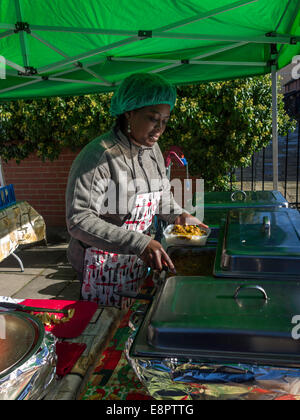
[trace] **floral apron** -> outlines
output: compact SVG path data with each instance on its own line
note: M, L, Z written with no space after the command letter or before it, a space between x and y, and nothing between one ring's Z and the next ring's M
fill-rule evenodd
M123 309L130 307L132 303L132 299L119 296L117 293L124 292L137 292L142 282L145 277L146 267L144 263L138 256L134 255L119 254L111 253L93 247L86 249L85 256L85 263L81 291L82 299L95 302L102 306L111 306ZM135 204L130 218L120 227L127 230L137 231L142 233L148 231L151 225L161 198L161 191L154 192L136 195Z

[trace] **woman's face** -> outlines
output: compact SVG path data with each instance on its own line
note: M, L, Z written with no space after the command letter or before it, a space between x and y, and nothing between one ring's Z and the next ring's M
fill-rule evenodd
M143 146L152 147L159 139L165 130L167 124L170 117L170 106L167 104L158 104L160 105L147 106L137 110L126 112L125 115L127 119L128 124L130 127L131 132L127 134L132 142L139 146Z

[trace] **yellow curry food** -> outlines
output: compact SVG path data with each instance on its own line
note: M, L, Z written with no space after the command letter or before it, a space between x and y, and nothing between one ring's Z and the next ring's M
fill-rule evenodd
M182 238L190 239L195 236L203 236L207 235L207 232L196 225L189 225L185 226L181 225L175 225L170 233Z
M53 314L51 314L51 310L50 309L48 314L48 312L39 313L31 312L31 314L39 318L42 323L46 326L50 327L50 326L68 322L73 318L75 313L75 309L73 307L72 309L68 309L68 315L61 318Z

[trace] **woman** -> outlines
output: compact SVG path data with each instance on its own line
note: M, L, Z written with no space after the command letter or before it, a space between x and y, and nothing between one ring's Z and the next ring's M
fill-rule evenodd
M69 261L78 273L81 280L82 299L96 301L102 305L121 307L128 306L131 302L127 299L120 297L120 292L133 292L138 290L147 266L161 271L164 266L174 272L175 268L171 260L159 242L150 238L149 231L155 214L169 224L198 224L203 226L200 221L186 212L175 202L165 173L164 160L157 142L165 129L176 100L176 89L158 75L140 73L133 75L124 80L113 97L111 103L111 114L117 117L117 122L111 131L94 140L86 146L75 160L70 171L66 195L67 215L67 224L71 239L68 251Z

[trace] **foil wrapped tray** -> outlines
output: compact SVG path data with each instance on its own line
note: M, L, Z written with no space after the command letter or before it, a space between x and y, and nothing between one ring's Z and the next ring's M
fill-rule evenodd
M56 339L52 334L46 333L42 324L37 318L26 313L14 312L1 312L0 318L0 400L20 400L41 399L55 376L56 370Z

